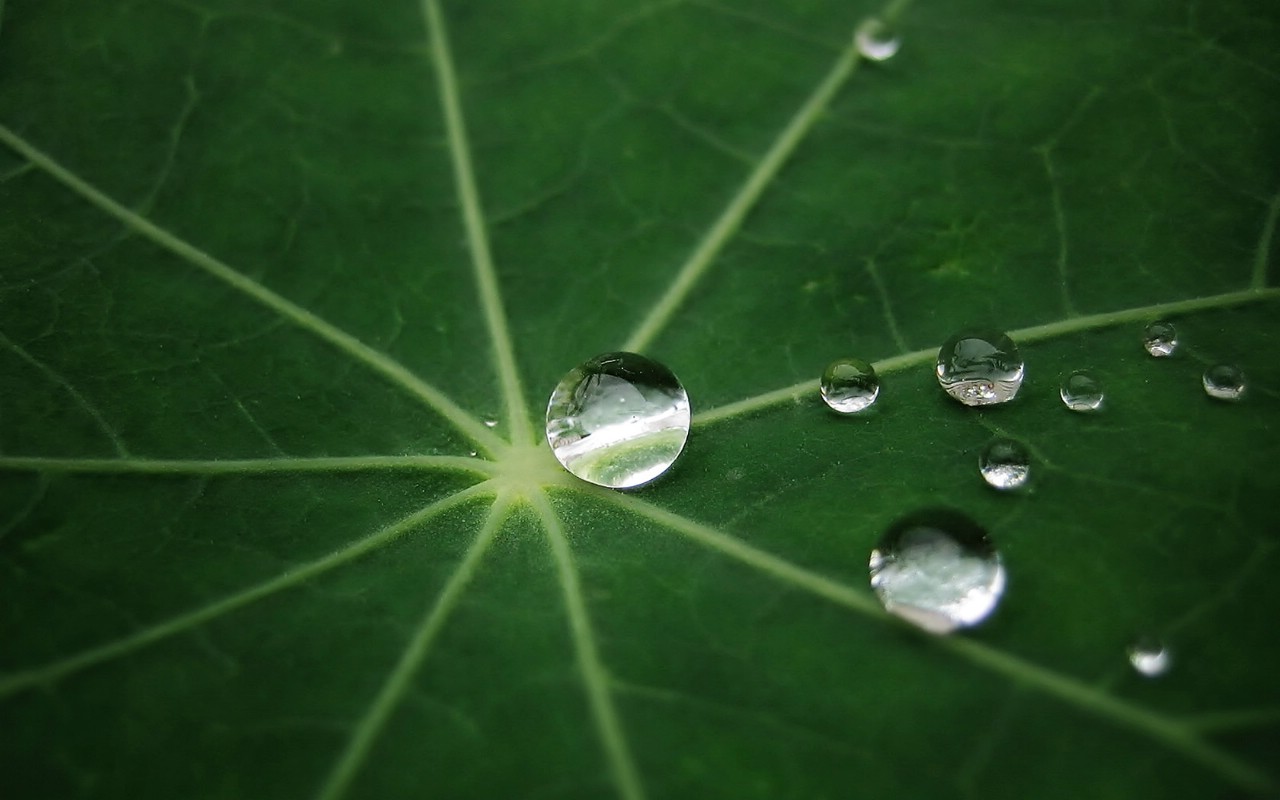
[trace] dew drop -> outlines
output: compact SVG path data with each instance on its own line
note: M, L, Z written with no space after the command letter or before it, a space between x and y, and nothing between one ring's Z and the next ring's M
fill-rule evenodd
M823 401L832 409L843 414L850 414L862 411L874 404L878 396L880 388L879 380L871 364L860 359L847 358L832 362L823 372L820 382L820 390Z
M498 424L498 420L490 418L483 420L484 425L489 428L496 428Z
M1137 672L1146 677L1157 677L1166 673L1172 665L1172 658L1169 649L1160 641L1151 637L1141 637L1128 647L1127 653L1130 663Z
M1205 392L1211 397L1227 401L1238 401L1244 393L1246 388L1245 376L1238 366L1230 364L1220 364L1209 368L1204 374L1202 379Z
M675 375L667 367L644 356L626 352L605 353L583 363L566 374L551 394L546 415L546 436L555 457L571 473L585 481L611 488L632 488L651 481L669 469L684 448L691 426L691 410L687 393Z
M478 457L478 451L476 450L470 450L469 452L468 450L468 455L473 458Z
M988 485L1000 490L1010 490L1019 488L1028 481L1030 469L1030 458L1025 448L1017 441L1002 438L991 441L980 454L979 461L980 473Z
M1104 395L1101 382L1090 371L1078 370L1071 373L1063 379L1060 388L1060 396L1066 407L1072 411L1086 413L1099 411L1102 407L1104 399Z
M1177 333L1173 324L1166 321L1157 321L1151 323L1144 328L1143 335L1143 346L1151 356L1161 358L1173 355L1178 345Z
M883 536L871 554L869 563L871 585L886 610L929 632L940 634L979 624L989 616L998 604L1006 584L1006 575L998 553L982 528L958 511L931 510L912 514L896 522Z
M855 45L860 55L865 58L874 61L884 61L896 55L901 45L901 40L887 23L876 17L869 17L860 23L854 34Z
M969 407L1003 403L1013 399L1020 388L1024 375L1024 363L1012 339L1005 333L989 330L966 330L954 335L944 343L938 354L936 372L939 383L950 396Z

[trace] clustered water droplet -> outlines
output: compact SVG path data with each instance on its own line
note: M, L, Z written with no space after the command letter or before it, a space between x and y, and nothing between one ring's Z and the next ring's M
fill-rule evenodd
M1007 438L1000 438L992 441L984 448L979 458L980 473L988 485L1000 490L1010 490L1019 488L1027 482L1030 474L1030 458L1024 446L1018 442Z
M860 359L846 358L832 362L824 371L820 380L820 394L825 403L833 410L842 414L852 414L865 410L874 404L880 391L880 383L871 364Z
M1228 401L1238 401L1243 395L1246 388L1245 376L1239 367L1232 364L1219 364L1209 368L1203 375L1202 381L1205 392L1212 398Z
M855 31L854 38L855 46L861 56L871 61L885 61L897 54L901 45L901 41L889 24L877 17L869 17L861 22Z
M954 335L943 344L938 353L936 371L938 382L951 397L968 406L982 406L1008 402L1016 396L1024 377L1025 365L1012 339L1006 333L990 330L966 330Z
M1060 397L1068 409L1078 412L1094 412L1100 410L1103 404L1104 395L1101 383L1091 372L1084 370L1078 370L1071 373L1063 379L1060 389Z
M1178 345L1177 333L1173 324L1162 320L1150 323L1143 330L1143 343L1146 350L1151 356L1159 358L1168 357L1174 354Z
M1157 677L1166 673L1172 665L1172 657L1168 648L1160 640L1147 636L1139 638L1128 647L1127 654L1131 665L1138 673L1146 677Z

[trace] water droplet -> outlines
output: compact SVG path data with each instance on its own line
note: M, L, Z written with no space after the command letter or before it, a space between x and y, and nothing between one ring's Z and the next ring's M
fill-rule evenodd
M843 414L856 413L869 407L876 401L880 388L879 380L871 364L859 359L848 358L838 360L828 365L821 376L820 389L822 399L832 409Z
M566 373L551 395L546 416L546 437L556 458L570 473L592 483L611 488L631 488L647 483L668 470L684 448L690 428L691 412L688 396L678 379L668 368L644 356L623 352L601 354Z
M496 428L498 424L498 420L489 418L483 421L484 425L489 428Z
M884 61L896 55L901 45L901 40L887 23L876 17L869 17L861 22L855 31L854 38L856 48L861 56L867 59L875 61Z
M990 486L1002 490L1018 489L1028 481L1030 469L1030 458L1025 448L1017 441L1002 438L991 441L980 454L979 463L981 475Z
M954 511L931 510L913 514L896 522L882 537L870 557L871 585L886 610L929 632L942 634L981 623L990 615L998 603L1006 585L1006 575L999 555L983 529L966 516Z
M468 453L469 457L478 457L478 451L474 450L469 450Z
M1141 637L1128 647L1127 653L1130 663L1137 672L1146 677L1155 677L1165 674L1172 665L1172 658L1169 649L1160 641L1150 637Z
M1157 321L1151 323L1144 328L1143 337L1143 346L1152 357L1168 357L1174 353L1178 345L1177 333L1173 324L1166 321Z
M1005 333L989 330L967 330L954 335L944 343L938 354L936 372L939 383L950 396L969 407L1003 403L1013 399L1020 388L1024 375L1024 363L1012 339Z
M1239 400L1245 391L1246 386L1244 373L1237 366L1230 364L1220 364L1209 368L1203 375L1203 384L1205 392L1211 397L1222 400L1233 401Z
M1060 389L1060 397L1068 409L1078 412L1094 412L1101 409L1104 399L1104 395L1101 383L1091 372L1083 370L1077 370L1068 375L1062 382Z

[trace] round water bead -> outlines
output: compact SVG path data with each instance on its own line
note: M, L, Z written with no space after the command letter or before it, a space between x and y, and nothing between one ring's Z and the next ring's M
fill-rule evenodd
M954 335L945 342L938 353L936 371L938 382L951 397L968 406L979 406L1003 403L1013 399L1020 388L1024 375L1024 363L1013 341L1006 333L990 330L966 330Z
M1202 379L1205 392L1211 397L1222 400L1231 401L1239 400L1244 393L1246 388L1245 376L1238 366L1230 364L1220 364L1209 368L1204 374Z
M1127 652L1130 663L1137 672L1146 677L1155 677L1165 674L1172 665L1172 657L1168 648L1160 641L1150 637L1141 637L1128 647Z
M1178 345L1177 333L1173 324L1166 321L1155 321L1145 327L1143 333L1143 346L1152 357L1167 357L1173 355Z
M855 32L854 36L855 46L861 56L867 59L875 61L884 61L896 55L901 45L901 40L887 23L876 17L869 17L861 22Z
M666 366L641 355L617 351L592 358L566 374L551 395L546 414L546 436L555 457L571 473L585 481L611 488L632 488L651 481L669 469L683 450L691 426L691 409L687 393L675 375Z
M1002 596L1006 583L1006 575L999 555L982 528L966 516L950 510L929 510L909 515L895 523L883 536L870 555L870 584L886 610L929 632L942 634L981 623L992 613Z
M862 411L876 402L880 388L879 380L871 364L859 359L848 358L835 361L828 365L821 376L820 389L822 399L834 411L844 414L850 414Z
M1010 490L1019 488L1028 481L1030 469L1030 460L1027 450L1017 441L1002 438L991 441L980 454L979 461L980 473L988 485L1000 490Z
M1090 371L1078 370L1071 373L1063 379L1060 389L1060 397L1068 409L1078 412L1092 412L1100 410L1103 404L1104 395L1101 383Z

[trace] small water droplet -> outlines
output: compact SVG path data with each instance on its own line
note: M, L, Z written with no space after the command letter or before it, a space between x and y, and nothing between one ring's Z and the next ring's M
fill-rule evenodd
M939 351L936 368L938 382L951 397L968 406L978 406L1004 403L1014 398L1023 382L1025 365L1013 341L1006 333L990 330L966 330L954 335L945 342Z
M876 17L869 17L861 22L857 28L854 35L855 46L862 57L875 61L884 61L894 56L900 50L901 40L887 23Z
M569 472L586 481L611 488L631 488L649 482L668 470L683 450L692 423L688 395L675 375L664 365L632 352L603 353L568 372L552 393L546 415L546 435L554 456Z
M478 451L474 450L469 450L468 453L469 457L478 457Z
M486 427L491 428L496 428L498 424L498 420L494 419L485 419L483 422Z
M1089 413L1100 410L1103 404L1104 396L1101 382L1090 371L1078 370L1071 373L1063 379L1060 389L1060 396L1066 407L1072 411Z
M1130 645L1127 651L1130 663L1137 672L1146 677L1157 677L1166 673L1172 665L1172 658L1169 649L1160 641L1151 637L1143 636Z
M1178 342L1176 329L1172 323L1162 320L1153 322L1145 327L1143 333L1143 346L1152 357L1169 357L1177 350Z
M980 454L979 463L981 475L990 486L1000 490L1010 490L1019 488L1028 481L1030 469L1030 458L1025 448L1017 441L1002 438L991 441Z
M1245 376L1238 366L1230 364L1220 364L1209 368L1204 374L1202 379L1205 392L1211 397L1222 400L1231 401L1238 401L1244 393L1246 388Z
M820 382L820 390L823 401L832 409L844 415L859 412L871 406L876 401L880 388L879 380L871 364L859 359L847 358L832 362L823 372Z
M1002 596L1006 583L1006 575L998 553L982 528L969 518L957 512L945 510L930 510L910 515L896 522L882 537L870 556L871 585L886 610L929 632L942 634L981 623L992 613Z

